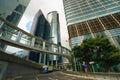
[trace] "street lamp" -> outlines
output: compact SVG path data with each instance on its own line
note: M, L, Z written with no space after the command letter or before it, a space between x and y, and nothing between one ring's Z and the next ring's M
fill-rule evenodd
M92 61L88 63L92 65L92 69L94 73L95 71L93 64L96 62Z
M75 72L77 72L77 70L76 59L74 55L74 60Z

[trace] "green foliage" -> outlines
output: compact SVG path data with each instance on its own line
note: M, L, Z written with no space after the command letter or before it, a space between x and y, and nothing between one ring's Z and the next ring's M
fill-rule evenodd
M72 67L72 65L71 64L67 64L67 66L66 66L69 71Z
M105 67L103 68L108 68L108 70L111 66L116 65L120 63L120 51L117 47L112 44L111 43L107 38L99 37L95 38L92 38L84 40L82 44L79 46L75 46L72 50L75 57L80 61L84 61L88 62L93 61L103 66Z

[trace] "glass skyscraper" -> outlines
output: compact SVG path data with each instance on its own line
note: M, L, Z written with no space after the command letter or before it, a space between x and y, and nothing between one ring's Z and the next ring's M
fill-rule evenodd
M61 45L60 31L59 18L59 13L58 15L57 11L51 11L53 12L49 12L47 15L47 18L50 24L51 28L51 30L50 41L56 44L60 44Z
M33 20L32 27L30 33L42 39L49 41L50 37L50 24L49 23L44 16L41 10L39 10L36 14ZM46 63L48 59L46 58L49 57L45 54L40 53L32 51L30 51L29 58L29 59L34 61L37 62L46 64ZM37 43L37 42L38 41L34 42Z
M28 5L30 1L31 0L10 0L12 1L4 0L0 0L0 17L4 18L5 19L13 24L17 26L21 18L24 13L26 8ZM8 25L5 25L1 20L0 23L0 36L2 34L1 31L5 29L9 29L7 30L14 32L14 30L10 29ZM6 48L6 44L5 46L2 42L0 45L0 48L3 50L7 49ZM11 34L6 36L8 36L10 38L13 36ZM3 35L5 35L4 33Z
M87 39L93 37L93 38L97 36L104 36L109 38L112 42L118 46L120 46L120 0L63 0L64 7L66 19L67 21L67 26L69 34L70 46L73 47L73 46L81 44L84 39Z
M47 18L50 24L51 29L50 30L50 39L49 40L53 43L60 45L61 45L61 41L60 32L59 17L59 13L58 15L57 11L51 11L53 12L49 12L47 15ZM56 64L57 66L57 62L58 63L62 62L62 57L59 57L55 55L49 55L49 61L53 61L53 63L54 65L56 61Z
M17 25L19 22L24 12L30 1L31 0L10 0L12 1L4 0L0 0L0 17L1 17L7 20L15 25Z

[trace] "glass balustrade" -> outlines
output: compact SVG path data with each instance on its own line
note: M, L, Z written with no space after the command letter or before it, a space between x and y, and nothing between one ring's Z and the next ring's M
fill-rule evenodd
M39 48L42 49L43 47L42 48L43 44L43 41L41 41L37 39L35 39L35 43L34 46L35 48Z
M32 37L29 36L25 34L22 34L21 36L20 43L24 44L28 46L31 46Z
M59 50L59 46L55 45L54 46L53 50L55 53L59 53L58 50L59 52L58 48Z
M46 43L45 46L45 50L52 51L52 45L50 43Z
M4 39L9 39L15 41L16 41L18 30L16 30L13 28L5 24L3 24L1 29L0 30L1 37L6 38Z

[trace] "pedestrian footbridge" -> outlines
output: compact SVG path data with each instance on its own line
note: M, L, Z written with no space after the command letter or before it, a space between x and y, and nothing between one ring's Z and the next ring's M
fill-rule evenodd
M37 37L29 33L28 33L21 29L16 26L15 26L6 20L2 18L0 18L0 43L3 47L3 45L8 45L23 49L29 50L37 52L41 53L39 52L41 52L45 54L50 54L54 55L61 56L68 58L70 57L70 50L64 47L50 42Z
M4 52L6 51L6 47L9 46L15 47L18 48L25 50L32 51L44 54L55 55L64 57L69 59L70 57L70 50L64 47L50 42L37 37L27 32L26 32L23 30L12 24L6 20L0 17L0 80L2 79L7 80L9 77L9 79L14 77L16 76L20 77L21 75L32 74L30 75L40 73L41 70L43 65L41 64L36 63L28 59L27 60L11 54Z

